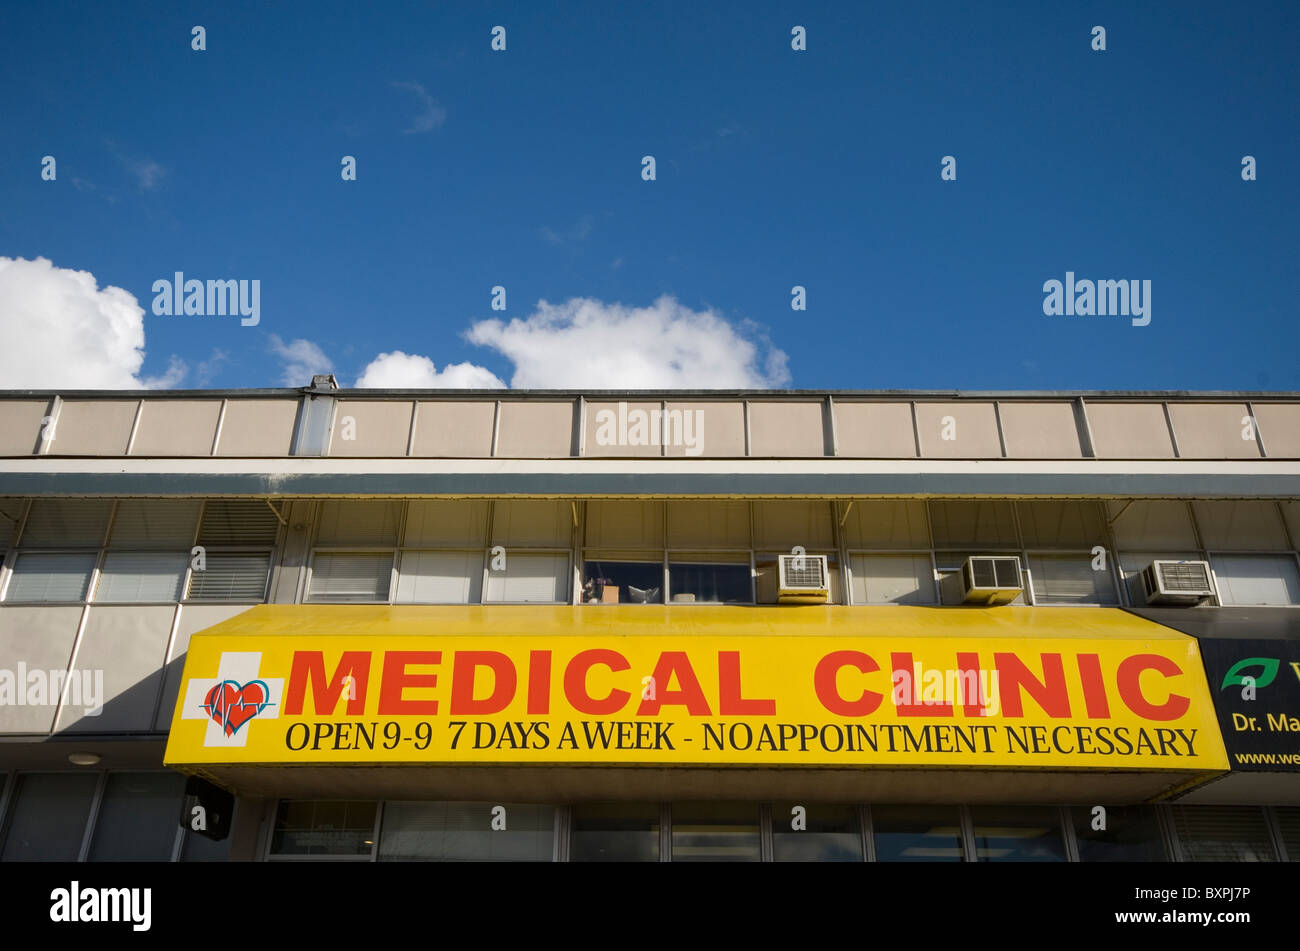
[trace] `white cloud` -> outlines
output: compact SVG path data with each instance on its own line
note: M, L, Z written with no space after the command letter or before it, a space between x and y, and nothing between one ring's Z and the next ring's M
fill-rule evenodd
M271 334L271 351L284 361L283 386L296 388L310 385L312 375L331 373L332 362L317 345L305 339L296 339L286 344L278 335Z
M424 356L395 351L377 356L368 364L355 384L356 388L446 388L451 389L504 388L506 384L485 368L467 362L449 365L438 371L432 360Z
M446 118L446 110L437 103L428 93L422 84L411 82L392 82L395 88L407 90L414 92L421 103L422 111L412 119L412 128L403 131L407 134L426 132L441 126Z
M122 288L110 286L100 289L92 273L56 267L47 259L0 258L0 389L111 389L174 386L186 375L185 364L173 355L163 376L143 380L138 376L145 357L144 311L134 296Z
M735 326L711 310L693 311L665 294L648 307L634 308L579 297L555 306L541 300L532 316L509 321L487 320L474 324L466 334L468 341L495 349L516 365L510 386L521 388L657 389L662 388L776 388L790 383L786 354L777 348L748 321Z

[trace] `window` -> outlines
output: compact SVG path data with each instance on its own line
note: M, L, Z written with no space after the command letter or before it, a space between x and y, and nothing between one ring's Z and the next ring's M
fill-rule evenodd
M959 811L956 806L872 806L871 811L872 831L877 861L922 862L959 862L963 860Z
M1209 556L1222 605L1300 605L1300 572L1294 555L1289 553L1269 555L1229 555L1220 553Z
M337 602L386 602L389 598L393 560L393 553L317 552L312 563L309 597L311 601Z
M1070 810L1074 827L1080 861L1089 862L1163 861L1167 859L1157 815L1151 806L1106 806L1103 814L1095 815L1093 806L1074 806ZM1104 820L1104 828L1093 827Z
M820 862L863 862L862 840L857 807L850 805L836 805L817 803L788 803L774 804L772 814L773 859L779 862L815 861Z
M211 552L206 554L206 570L191 572L188 594L189 600L204 601L261 601L265 599L271 556L269 552Z
M842 531L845 545L850 549L902 550L913 549L929 549L931 544L929 521L925 503L918 501L885 501L866 500L840 504L840 517L843 521Z
M623 561L589 560L584 563L582 599L584 603L633 603L662 604L664 600L663 593L663 561Z
M485 601L512 603L558 603L567 602L569 562L568 554L508 553L505 570L489 571Z
M723 556L716 554L670 555L669 572L669 589L672 603L714 603L751 604L754 600L752 571L747 556L741 564L739 555L733 556L735 561L724 560Z
M1068 605L1072 604L1115 605L1119 603L1107 557L1105 568L1094 570L1092 553L1066 554L1041 554L1029 553L1028 560L1035 605Z
M1065 850L1059 809L1053 806L974 806L970 808L977 860L983 862L1015 861L1020 862L1065 862Z
M1262 808L1257 806L1208 806L1172 805L1171 809L1178 842L1185 860L1196 862L1276 862L1276 855Z
M385 804L378 855L380 861L553 861L555 848L555 807L550 805L455 802L391 802Z
M673 804L672 809L671 838L671 861L676 862L759 862L761 857L758 807L754 805L720 802Z
M22 548L76 548L85 547L97 549L103 545L113 504L111 500L36 499L32 504L20 541Z
M858 604L937 604L937 596L932 562L929 553L917 554L854 555L849 558L852 575L853 603Z
M1276 807L1275 812L1279 833L1287 853L1288 862L1300 862L1300 807Z
M377 803L354 801L284 801L279 803L269 851L272 857L329 857L369 858L373 851Z
M97 585L95 598L97 602L117 603L142 602L174 602L179 600L188 561L187 553L111 552L106 555Z
M171 861L179 832L178 819L186 777L174 772L108 773L95 825L89 856L90 861Z
M1236 501L1196 501L1191 504L1204 548L1212 550L1282 550L1290 547L1277 505L1273 501L1240 500Z
M205 505L197 543L205 548L204 570L191 570L187 598L197 601L265 601L273 548L279 535L280 523L270 506L263 501L210 500Z
M6 593L6 602L79 602L84 600L98 556L94 552L80 553L71 552L49 553L20 552L16 559Z
M570 861L578 862L621 861L655 862L660 860L660 808L658 804L596 803L573 806L569 850Z
M482 548L472 551L402 551L395 601L405 603L477 603L481 602L484 554Z
M7 861L78 861L99 775L95 773L30 773L18 777L14 800L9 808L11 814L1 857Z

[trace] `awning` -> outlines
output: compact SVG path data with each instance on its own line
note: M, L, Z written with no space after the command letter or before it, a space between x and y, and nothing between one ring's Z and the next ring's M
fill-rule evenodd
M1008 607L989 609L891 607L260 605L191 638L165 762L253 795L389 798L478 798L504 794L536 800L698 796L724 798L780 797L971 801L1136 801L1174 793L1228 768L1195 638L1120 610Z

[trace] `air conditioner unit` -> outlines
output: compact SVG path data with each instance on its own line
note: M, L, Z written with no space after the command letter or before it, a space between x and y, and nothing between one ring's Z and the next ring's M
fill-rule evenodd
M962 568L962 578L964 585L964 602L982 604L991 606L1009 604L1022 594L1023 586L1019 558L1012 556L974 556L967 559Z
M778 603L826 604L829 592L829 575L826 555L792 555L782 554L779 558L779 582Z
M1156 560L1143 569L1141 577L1146 596L1146 605L1198 605L1215 596L1209 562L1198 560Z

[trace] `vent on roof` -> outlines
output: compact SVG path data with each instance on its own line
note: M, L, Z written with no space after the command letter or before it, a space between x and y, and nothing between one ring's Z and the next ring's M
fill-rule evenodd
M1208 562L1197 560L1156 560L1142 571L1142 581L1148 605L1199 605L1215 595Z

